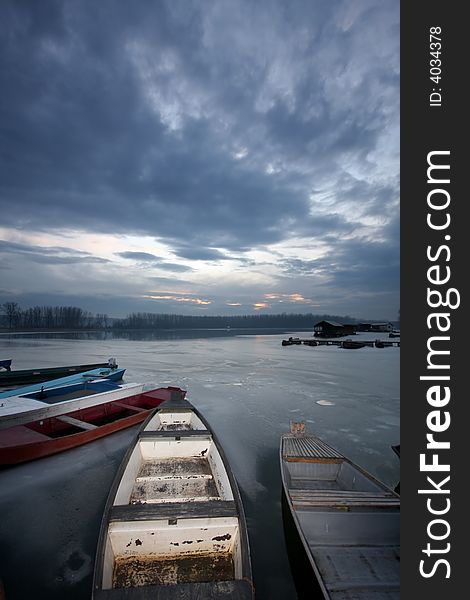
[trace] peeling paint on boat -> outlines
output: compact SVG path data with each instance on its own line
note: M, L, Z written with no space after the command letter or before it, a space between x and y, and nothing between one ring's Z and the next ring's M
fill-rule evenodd
M109 499L100 537L94 586L95 591L158 585L168 586L206 582L215 585L223 582L243 588L243 598L252 598L251 571L246 524L236 482L229 472L217 443L207 425L188 402L165 403L143 427L133 449L129 451Z

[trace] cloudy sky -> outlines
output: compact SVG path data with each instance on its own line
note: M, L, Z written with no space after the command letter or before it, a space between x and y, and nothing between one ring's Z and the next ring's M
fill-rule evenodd
M399 308L399 2L395 0L140 0L133 2L110 0L2 0L0 10L0 302L17 301L23 307L39 304L69 304L119 317L135 310L189 314L237 314L295 312L326 313L376 319L396 319Z

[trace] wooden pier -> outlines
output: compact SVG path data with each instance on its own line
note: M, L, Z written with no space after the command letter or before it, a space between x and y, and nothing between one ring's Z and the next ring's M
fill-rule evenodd
M290 337L286 340L282 340L282 346L296 345L319 346L335 346L350 349L356 349L364 347L386 348L387 347L400 347L400 340L395 339L387 340L354 340L348 339L344 340L332 339L303 339Z

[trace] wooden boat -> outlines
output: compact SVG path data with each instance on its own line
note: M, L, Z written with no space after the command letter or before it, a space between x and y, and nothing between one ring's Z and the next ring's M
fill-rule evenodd
M15 386L21 386L34 383L38 383L62 377L95 369L100 369L107 368L116 369L117 365L115 359L109 359L108 363L98 363L59 367L30 369L24 370L11 370L11 360L9 360L10 365L6 367L6 371L0 371L0 387ZM5 365L1 364L7 361L0 361L0 367Z
M155 408L170 397L171 388L159 388L102 404L47 418L37 421L0 430L0 466L17 464L55 454L76 447L118 431L143 422Z
M71 374L65 377L38 382L28 385L5 390L0 393L0 399L32 392L77 382L82 382L93 379L106 379L114 381L119 381L123 376L125 369L119 369L115 367L101 367L83 372Z
M366 343L352 340L351 339L347 339L342 342L340 347L346 349L357 349L362 348L366 346Z
M144 384L138 383L121 384L108 380L91 380L66 385L7 398L0 400L0 430L6 428L55 416L119 399L141 392Z
M325 599L336 600L352 598L359 600L399 599L400 564L399 560L400 504L398 495L317 437L306 434L298 423L293 433L282 435L280 447L280 463L284 493L300 538Z
M185 392L174 388L171 400L164 403L144 425L121 465L110 493L102 522L96 557L93 588L93 600L128 600L154 598L160 600L198 600L222 598L237 600L253 600L253 591L247 530L239 490L220 446L206 421L192 405L184 399Z

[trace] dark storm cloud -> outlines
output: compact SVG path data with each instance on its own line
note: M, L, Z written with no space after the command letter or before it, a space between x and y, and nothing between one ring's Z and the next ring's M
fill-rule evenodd
M97 257L87 256L88 257L78 256L45 256L30 254L32 255L28 255L29 260L41 264L59 265L88 263L99 264L108 263L108 260Z
M391 242L375 242L364 240L346 240L338 243L332 251L328 252L320 258L312 260L290 259L283 261L282 266L285 275L291 278L302 276L318 276L326 279L326 284L330 289L337 288L352 291L359 291L392 292L399 289L399 259L398 240Z
M353 209L355 218L361 217L380 216L386 218L392 218L396 217L397 211L397 206L399 198L398 193L398 176L393 177L393 183L385 182L373 182L358 178L343 172L336 182L335 189L335 196L332 200L336 208L343 207L347 210L349 208ZM332 226L331 230L336 229Z
M141 261L158 262L162 259L150 253L142 252L127 251L125 252L118 252L114 254L123 258Z
M45 255L55 254L64 252L65 253L71 253L84 256L88 254L87 252L59 246L49 247L12 242L5 240L0 240L0 252L11 253L19 253L24 254L39 253Z
M188 280L177 279L173 277L159 277L148 277L149 281L153 282L159 286L171 286L175 287L176 286L184 286L191 285L191 282L187 281Z
M1 203L10 207L3 215L8 225L42 228L75 226L99 231L144 233L196 246L194 250L177 250L182 257L197 258L197 248L242 250L282 240L286 235L286 221L292 229L301 228L310 215L305 164L313 175L327 164L333 177L341 175L338 158L354 152L358 161L373 149L390 113L390 90L396 90L389 56L371 55L366 69L360 62L368 59L361 45L362 30L389 38L397 18L392 1L349 16L343 4L298 2L294 10L281 2L245 3L198 4L165 2L128 4L106 1L98 2L7 2L2 9L0 81L3 99L1 117L4 150L0 169ZM281 174L271 174L264 169L271 159L284 166ZM236 149L225 142L230 139L238 147L248 146L247 156L235 161ZM337 89L333 83L350 71L352 75ZM381 23L389 12L391 16L388 29ZM304 163L302 169L292 164L297 160ZM348 19L357 21L348 29Z
M177 247L173 249L173 250L177 256L193 260L204 260L208 261L229 260L235 260L236 258L224 254L217 249L200 247Z
M32 1L16 11L12 2L4 23L2 51L1 86L4 92L3 131L8 149L1 164L2 200L11 203L6 223L43 227L74 225L104 231L123 230L184 237L237 248L253 244L255 238L273 242L282 237L281 218L289 213L302 214L302 202L291 208L292 196L288 189L276 190L266 175L237 169L229 155L220 154L220 142L211 130L210 119L186 117L180 134L174 135L151 108L144 87L131 60L134 37L139 33L158 63L159 53L176 52L182 65L169 74L155 75L158 86L175 86L178 78L188 76L182 60L201 48L202 40L191 33L183 15L171 15L163 4L132 17L106 2L88 5L88 11L78 11L73 2L47 3L45 18ZM209 66L204 62L196 67L204 79ZM158 25L155 30L145 27L144 19ZM251 218L247 218L247 208L256 205ZM270 219L265 219L270 205ZM172 40L180 40L178 48Z
M111 262L106 259L99 257L93 256L86 252L64 247L45 247L34 245L30 245L0 240L0 254L7 254L11 255L22 256L33 262L44 264L59 264L92 263L99 264Z
M162 263L158 263L157 267L164 270L174 272L188 272L193 271L193 268L189 266L175 263L160 262Z
M114 253L123 258L146 264L150 264L156 268L174 272L185 272L194 270L190 266L167 262L156 256L150 253L130 251Z
M232 274L254 265L243 253L256 249L273 253L271 245L309 237L326 248L317 260L284 260L282 250L277 257L286 279L328 276L328 289L398 290L398 171L399 5L393 0L313 1L251 0L127 2L81 0L4 0L0 7L0 207L3 227L24 231L56 233L68 229L78 232L143 235L165 242L174 256L190 261L209 261L221 271L239 261ZM42 264L101 263L107 260L73 249L0 242L0 249L12 262L18 257ZM150 253L124 251L115 255L127 260L130 269L191 272L192 266L173 263ZM367 240L364 231L370 222L375 223Z

